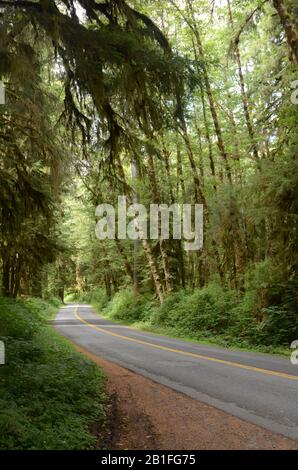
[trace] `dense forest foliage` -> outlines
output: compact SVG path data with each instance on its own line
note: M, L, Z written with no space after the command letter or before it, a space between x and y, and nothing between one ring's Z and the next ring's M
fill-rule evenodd
M0 106L0 243L2 295L10 297L31 296L50 298L71 293L106 305L110 299L115 318L152 323L175 329L186 335L244 338L248 343L286 345L298 337L297 297L298 119L298 7L295 0L110 0L103 2L92 0L0 0L0 78L5 86L6 103ZM117 205L118 195L126 195L128 201L149 204L197 203L204 205L204 244L200 251L185 251L181 240L130 240L114 239L98 240L95 235L95 207L102 202Z

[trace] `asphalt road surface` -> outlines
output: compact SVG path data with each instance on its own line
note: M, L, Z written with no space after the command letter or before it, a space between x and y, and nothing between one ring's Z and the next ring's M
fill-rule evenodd
M268 429L273 432L298 440L298 365L292 365L290 359L265 354L237 351L175 339L141 331L111 322L100 317L87 305L69 304L58 312L54 322L56 328L66 337L94 354L111 361L198 400Z

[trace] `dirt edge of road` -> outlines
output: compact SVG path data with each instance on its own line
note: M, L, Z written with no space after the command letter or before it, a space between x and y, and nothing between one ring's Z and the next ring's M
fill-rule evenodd
M102 431L95 426L93 430L98 439L99 447L111 450L212 450L250 449L283 450L293 449L298 450L297 442L240 419L218 409L195 400L185 395L128 370L114 363L97 356L85 349L70 341L77 350L89 358L102 368L108 377L107 384L107 393L109 397L106 430Z

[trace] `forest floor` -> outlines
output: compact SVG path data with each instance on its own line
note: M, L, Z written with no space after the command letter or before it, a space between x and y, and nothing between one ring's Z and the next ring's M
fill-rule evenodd
M92 360L104 370L108 378L107 385L107 391L110 398L110 403L108 407L107 430L104 434L99 430L98 437L100 447L104 441L106 447L112 450L158 449L162 450L245 449L298 449L298 443L292 440L235 417L227 413L188 397L165 386L159 384L95 355L73 343L76 349Z

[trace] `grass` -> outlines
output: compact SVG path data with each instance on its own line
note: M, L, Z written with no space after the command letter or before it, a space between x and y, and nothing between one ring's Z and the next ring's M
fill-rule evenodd
M48 323L55 313L59 305L58 301L46 302L40 299L12 300L0 298L0 337L6 344L6 364L0 367L0 449L12 450L57 449L77 450L94 448L97 444L96 439L90 430L93 423L104 423L105 411L104 376L100 369L88 359L74 350L70 344L58 335Z

